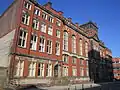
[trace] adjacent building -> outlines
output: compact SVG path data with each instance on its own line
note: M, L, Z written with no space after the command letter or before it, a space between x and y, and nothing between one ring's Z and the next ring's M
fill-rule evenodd
M112 59L113 63L113 69L114 79L116 80L120 80L120 58L116 58L118 57Z
M20 84L43 83L48 83L53 78L65 77L71 80L72 81L76 80L81 82L84 81L102 81L106 79L107 80L112 80L112 54L111 50L106 47L103 42L99 39L98 34L98 28L96 24L91 21L88 22L84 24L80 25L77 23L73 23L71 18L65 18L62 11L56 11L56 10L52 8L52 3L50 2L44 5L37 4L39 3L34 0L14 0L14 1L5 12L1 15L0 20L0 32L1 30L0 37L0 44L1 42L0 49L0 62L1 60L0 67L6 68L3 71L7 73L6 76L8 81L14 80L18 81Z

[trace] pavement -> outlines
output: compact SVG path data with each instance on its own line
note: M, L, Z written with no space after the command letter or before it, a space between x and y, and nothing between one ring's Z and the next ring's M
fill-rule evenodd
M21 90L120 90L120 82L108 82L104 83L100 83L96 84L92 83L82 84L77 84L65 86L57 86L45 87L35 86L31 86L26 88L18 89Z
M44 87L41 89L48 90L80 90L92 88L101 87L102 85L106 85L114 82L108 82L106 83L101 83L97 84L93 83L81 84L77 84L65 86L56 86L48 87ZM37 87L40 88L42 87Z

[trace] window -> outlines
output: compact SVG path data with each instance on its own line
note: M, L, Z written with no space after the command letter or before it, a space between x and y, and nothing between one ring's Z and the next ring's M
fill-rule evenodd
M26 48L27 35L27 32L22 28L20 28L19 40L18 45L19 46L25 48Z
M87 67L86 72L86 76L89 76L89 71Z
M40 39L39 51L41 52L45 52L45 37L43 36L41 36Z
M47 14L43 12L42 13L42 18L46 20L47 20Z
M82 48L83 44L82 43L82 39L80 39L79 43L80 51L80 55L83 55Z
M56 30L56 35L59 39L60 37L60 30Z
M80 65L84 65L84 60L80 60Z
M47 77L51 77L52 75L52 64L46 64L46 75Z
M84 68L82 66L80 69L80 76L84 76Z
M57 26L61 26L61 21L59 20L57 20L56 23Z
M52 54L52 41L51 40L47 40L47 52L48 54Z
M38 76L43 77L44 77L44 63L39 63L38 66Z
M52 36L53 30L52 26L50 25L48 28L48 34Z
M86 61L86 62L87 67L89 62L87 61Z
M29 25L30 18L29 14L23 11L22 18L22 23L28 25Z
M63 37L63 50L68 51L68 34L65 30L64 32Z
M76 38L73 34L72 39L72 52L75 53L76 53Z
M85 42L85 56L88 57L88 44L89 43Z
M29 10L31 10L31 4L27 2L24 2L24 7Z
M41 32L47 33L46 32L46 24L45 23L41 23Z
M68 67L67 66L63 66L63 76L68 76Z
M56 46L55 51L56 55L60 55L60 43L58 42L56 42Z
M64 63L68 63L68 55L63 55L63 61Z
M77 69L76 68L72 68L72 72L73 76L77 76Z
M24 61L19 61L21 60L17 61L16 68L16 72L15 76L23 76L24 65Z
M31 77L35 77L36 69L36 62L30 62L29 65L29 71L28 76Z
M35 19L33 21L32 27L37 30L39 29L39 20Z
M76 64L77 57L76 59L76 57L72 57L72 63L75 64Z
M36 50L37 48L37 36L35 35L31 35L31 39L30 48L32 50Z
M35 9L34 14L38 16L40 16L40 10L39 9Z
M52 16L49 16L48 19L49 22L53 23L53 19L54 20Z

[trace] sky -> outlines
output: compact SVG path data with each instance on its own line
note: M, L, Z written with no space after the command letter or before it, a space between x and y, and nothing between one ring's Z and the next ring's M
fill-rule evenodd
M120 57L120 0L36 0L42 5L50 1L52 2L52 7L57 10L59 11L63 11L65 17L71 17L73 22L78 22L79 24L83 24L89 21L93 21L93 22L97 23L99 30L98 29L99 35L99 39L103 41L108 48L112 50L112 53L113 57ZM1 0L0 7L0 14L2 14L6 9L14 0Z

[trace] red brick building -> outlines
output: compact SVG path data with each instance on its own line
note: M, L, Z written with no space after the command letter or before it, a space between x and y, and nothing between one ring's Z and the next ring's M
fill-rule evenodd
M56 77L67 77L72 80L85 81L93 80L97 81L102 80L105 75L110 77L111 70L107 74L103 75L103 72L106 73L103 69L107 67L100 67L100 63L103 62L111 61L112 56L111 52L98 37L98 28L96 24L92 22L91 21L82 25L77 24L79 23L74 24L71 18L65 18L62 11L57 11L52 8L52 3L50 2L44 5L40 5L34 0L15 0L9 7L2 15L0 18L0 32L1 30L0 36L3 41L9 38L11 41L8 52L10 53L7 56L9 57L5 60L8 61L6 67L8 71L8 76L10 80L14 79L19 80L20 83L24 84L49 82L51 78ZM4 46L6 42L2 44ZM105 65L107 64L106 62Z
M120 80L120 58L114 58L112 59L113 63L113 69L114 79L119 80Z

